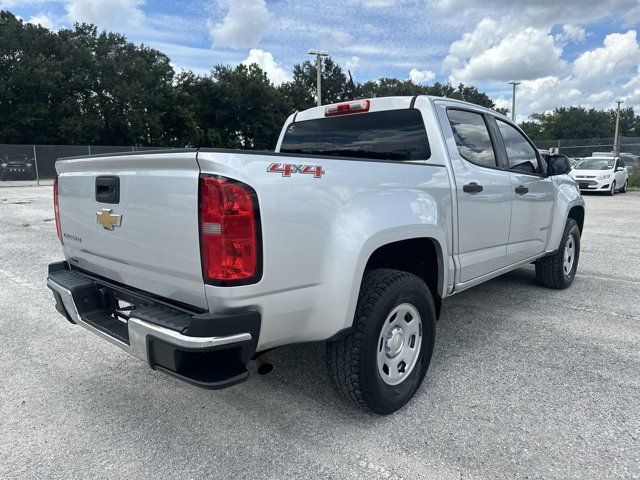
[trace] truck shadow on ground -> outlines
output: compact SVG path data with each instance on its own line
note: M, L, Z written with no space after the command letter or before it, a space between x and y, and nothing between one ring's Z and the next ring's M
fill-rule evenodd
M450 356L462 356L475 348L486 348L488 340L501 329L507 329L512 320L504 316L501 312L512 304L508 291L519 291L525 288L535 292L537 288L534 270L530 265L516 270L449 298L443 304L440 318L437 323L436 343L426 382L432 377L438 375L438 367ZM329 380L325 364L325 344L322 342L287 346L275 349L253 361L249 368L252 374L249 383L258 376L257 369L261 364L266 363L273 365L273 369L269 374L259 376L260 381L278 388L287 390L293 394L307 397L314 402L340 403L340 409L347 405L354 412L358 411L349 403L335 402L331 397L341 397ZM428 395L428 387L420 390L417 395Z
M282 347L271 351L249 365L252 375L247 382L222 391L209 391L185 384L158 372L149 371L147 366L124 356L116 371L103 366L81 378L72 378L75 408L82 410L82 415L99 421L111 406L120 404L134 407L135 411L125 413L120 419L122 423L111 428L129 429L132 422L139 425L152 422L160 410L163 415L176 416L195 428L201 422L217 422L230 417L243 417L248 421L258 422L264 427L276 423L280 428L283 416L294 417L300 416L299 422L313 422L313 426L319 428L324 421L339 419L347 424L369 423L376 424L387 422L389 417L378 417L365 414L345 400L332 386L326 371L324 342ZM507 274L466 292L462 292L444 302L440 319L437 325L436 345L430 368L423 386L416 397L424 397L426 402L443 401L442 395L437 400L430 398L430 383L449 381L446 370L452 368L449 361L453 357L464 357L477 348L486 348L493 336L508 328L511 320L500 313L503 304L508 302L504 295L505 289L518 289L535 287L535 274L529 269L523 268ZM275 366L267 375L256 374L257 367L265 361Z

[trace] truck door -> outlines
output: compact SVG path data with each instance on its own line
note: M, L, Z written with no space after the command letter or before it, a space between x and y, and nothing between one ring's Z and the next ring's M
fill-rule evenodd
M452 166L457 204L457 249L454 245L454 251L457 257L458 271L457 283L467 282L500 269L507 264L506 253L511 212L512 192L510 176L503 168L496 153L495 143L490 133L488 116L485 112L450 102L437 102L439 116Z
M555 200L553 180L543 174L546 170L541 157L536 149L518 128L502 119L494 117L500 134L501 148L506 160L511 182L513 201L507 253L509 264L513 264L532 257L545 251L550 230L553 209Z

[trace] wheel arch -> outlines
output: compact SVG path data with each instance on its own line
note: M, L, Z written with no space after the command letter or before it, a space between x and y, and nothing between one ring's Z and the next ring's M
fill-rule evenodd
M582 234L584 224L585 212L584 206L580 205L576 205L571 208L568 213L568 218L575 220L578 225L580 232Z
M437 239L430 237L414 237L390 242L376 248L369 257L364 268L363 277L367 270L379 268L388 268L407 272L415 275L422 279L429 289L435 302L437 316L439 316L444 287L444 266L442 246Z

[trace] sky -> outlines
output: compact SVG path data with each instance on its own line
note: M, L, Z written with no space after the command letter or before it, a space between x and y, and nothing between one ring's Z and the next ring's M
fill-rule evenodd
M518 121L526 120L531 113L547 111L559 106L579 105L604 109L613 108L618 98L640 113L640 46L637 32L640 21L640 0L376 0L1 0L0 9L6 9L29 22L56 29L72 26L74 22L92 22L100 28L125 34L129 40L156 48L169 56L175 69L189 69L204 75L216 64L258 63L276 85L289 79L293 65L311 57L306 53L309 48L326 49L343 68L350 70L355 80L361 82L387 76L428 84L438 81L474 85L491 96L499 107L511 107L511 81L522 81L518 89Z

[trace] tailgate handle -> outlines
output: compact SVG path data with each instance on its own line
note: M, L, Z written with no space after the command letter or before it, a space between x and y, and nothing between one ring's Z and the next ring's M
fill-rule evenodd
M115 204L119 204L120 188L120 179L116 176L97 176L95 183L95 193L96 201L102 203Z

